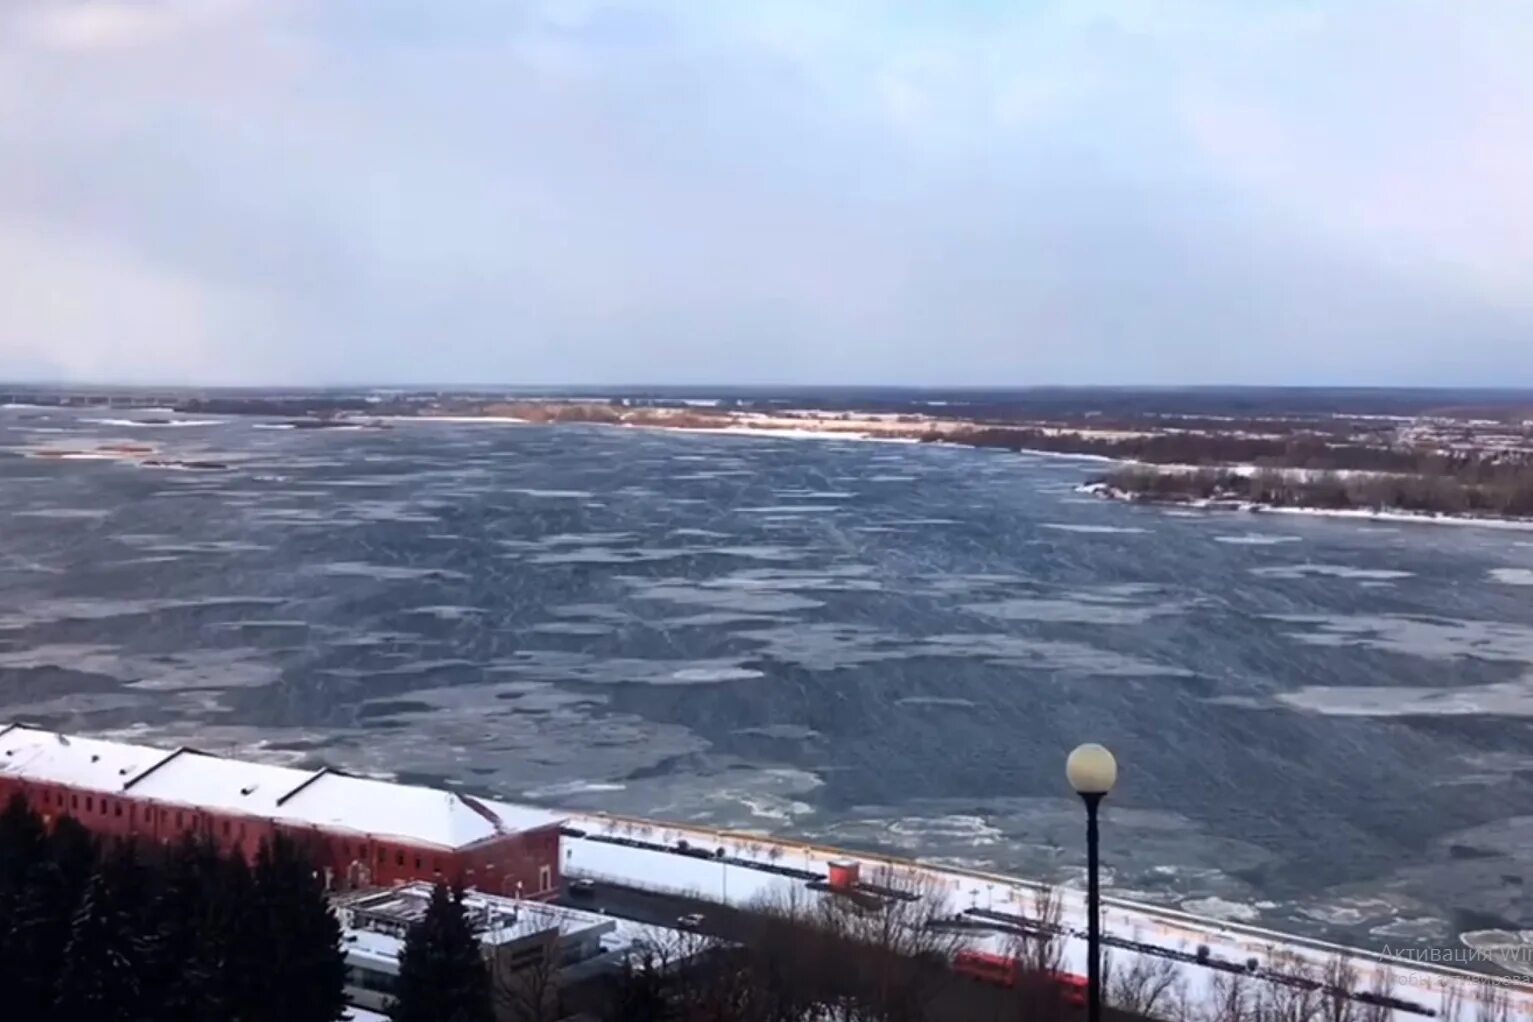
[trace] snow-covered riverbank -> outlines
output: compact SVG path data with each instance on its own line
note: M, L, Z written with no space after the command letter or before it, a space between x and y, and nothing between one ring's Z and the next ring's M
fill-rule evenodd
M1279 505L1231 499L1207 498L1165 498L1127 491L1102 482L1084 484L1077 491L1104 499L1217 512L1298 515L1372 522L1471 526L1533 532L1533 519L1421 512L1396 509L1336 508Z

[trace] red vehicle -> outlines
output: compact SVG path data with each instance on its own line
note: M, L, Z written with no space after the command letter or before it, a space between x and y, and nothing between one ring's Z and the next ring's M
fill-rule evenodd
M1028 976L1025 964L1012 957L965 949L954 956L953 971L975 980L1007 988L1014 988ZM1069 973L1053 972L1047 975L1048 984L1055 989L1065 1003L1075 1007L1085 1007L1087 1000L1087 978Z

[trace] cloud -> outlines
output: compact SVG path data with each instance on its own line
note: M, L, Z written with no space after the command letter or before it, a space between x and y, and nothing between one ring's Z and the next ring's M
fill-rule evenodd
M0 310L0 375L149 378L313 382L788 381L946 383L1131 382L1533 382L1524 352L1533 315L1533 204L1519 182L1533 176L1532 32L1515 5L1270 5L1050 3L916 11L892 4L611 2L503 4L480 0L46 2L25 0L0 12L0 222L5 260L28 271Z

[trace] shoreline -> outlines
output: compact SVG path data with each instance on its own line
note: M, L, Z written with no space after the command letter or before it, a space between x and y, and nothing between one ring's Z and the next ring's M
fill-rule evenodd
M1515 531L1533 531L1533 518L1512 518L1409 511L1397 509L1330 508L1300 505L1278 505L1236 500L1162 498L1121 490L1102 483L1087 483L1076 488L1076 492L1093 496L1103 500L1168 508L1179 508L1216 513L1276 514L1398 524L1470 526Z

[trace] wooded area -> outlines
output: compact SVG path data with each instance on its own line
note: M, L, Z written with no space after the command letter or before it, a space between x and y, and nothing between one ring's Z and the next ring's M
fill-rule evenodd
M56 1022L61 1019L116 1022L333 1022L344 1008L344 966L339 927L313 869L295 847L281 839L263 848L253 868L238 856L224 857L209 843L189 840L167 848L126 843L104 846L71 816L62 817L51 829L18 797L0 813L0 978L7 1022Z
M1195 471L1167 471L1139 466L1122 468L1093 481L1135 498L1175 502L1200 501L1249 503L1278 507L1307 507L1331 510L1400 511L1454 515L1533 516L1533 465L1506 466L1491 472L1404 475L1367 473L1256 471L1246 475L1221 468Z

